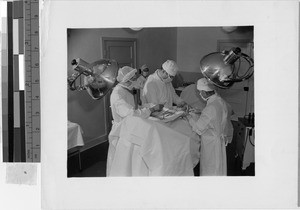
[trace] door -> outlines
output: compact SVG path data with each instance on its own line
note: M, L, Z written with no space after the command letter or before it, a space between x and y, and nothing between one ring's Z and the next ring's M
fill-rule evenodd
M102 37L103 54L103 58L116 60L118 63L120 68L124 66L129 66L135 68L136 68L136 56L137 40L133 38L114 38L104 37L103 39ZM108 124L108 129L110 130L112 125L111 123L113 119L112 116L111 111L109 107L107 114ZM108 106L110 107L110 99L109 101L111 90L106 96L107 102L109 103ZM136 98L135 96L135 100L137 100Z
M136 68L136 56L137 40L133 38L108 38L106 37L102 39L103 51L103 58L113 59L117 61L119 65L119 67L128 66L135 68Z

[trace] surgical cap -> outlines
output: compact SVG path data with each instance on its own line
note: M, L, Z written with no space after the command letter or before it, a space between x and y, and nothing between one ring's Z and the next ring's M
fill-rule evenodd
M137 70L133 68L128 66L123 66L125 67L120 68L118 71L117 81L119 82L123 82L123 83L128 81L129 80L136 74Z
M145 64L141 66L141 71L149 71L149 69L146 64Z
M176 63L177 62L175 62L172 60L167 60L167 61L163 63L162 67L168 74L172 76L176 76L178 69L179 69Z
M197 83L197 88L200 92L202 90L207 91L211 91L215 90L215 88L213 84L209 83L209 82L206 78L202 78L198 80Z

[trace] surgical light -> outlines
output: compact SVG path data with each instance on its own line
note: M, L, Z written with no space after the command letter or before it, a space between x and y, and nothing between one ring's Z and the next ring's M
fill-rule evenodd
M254 69L254 62L252 58L245 54L241 52L240 48L236 47L231 49L230 51L226 51L218 52L211 53L203 57L200 61L200 69L202 74L211 82L215 85L219 87L224 89L229 88L236 82L241 82L248 79L253 75ZM248 67L246 71L240 76L240 68L242 59L248 63ZM236 62L239 62L238 69L236 66Z
M72 67L75 71L72 75L68 77L68 85L70 90L75 91L88 90L92 94L92 98L97 100L103 97L114 87L117 82L116 80L118 69L119 69L118 64L115 60L101 59L90 64L82 59L78 57L77 59L73 59L71 63ZM75 82L82 75L89 79L90 83L86 85L76 85Z

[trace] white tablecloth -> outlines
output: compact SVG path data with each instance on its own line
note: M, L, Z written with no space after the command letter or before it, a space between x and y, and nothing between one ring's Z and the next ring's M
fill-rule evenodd
M84 142L82 136L82 130L80 126L76 123L75 123L68 121L68 149L71 149L78 146L83 146L84 144Z
M171 123L165 124L156 120L144 119L137 117L127 117L122 122L117 125L114 125L109 136L110 145L108 155L107 172L107 176L193 176L193 171L194 163L191 152L191 145L195 144L191 137L180 132L176 129L171 129L180 126L183 130L185 128L179 125L181 124L185 124L184 120L180 119Z
M190 138L190 151L192 158L193 166L195 167L198 163L200 159L200 138L198 134L193 131L190 125L187 121L182 118L177 118L179 119L163 124L178 132Z

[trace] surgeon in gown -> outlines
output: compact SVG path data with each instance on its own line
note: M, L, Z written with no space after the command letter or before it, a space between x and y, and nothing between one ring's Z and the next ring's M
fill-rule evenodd
M161 69L157 69L153 74L149 75L149 76L144 86L143 91L143 96L145 100L145 103L163 104L167 108L172 108L175 103L178 107L182 107L186 105L186 104L176 93L174 88L172 84L172 81L176 75L178 71L178 67L175 61L171 60L166 60L168 61L164 62Z
M130 116L137 116L143 118L148 118L152 112L156 111L160 111L163 107L163 105L155 105L146 107L136 108L137 106L135 103L134 97L132 93L133 88L138 87L136 82L137 76L136 77L137 70L132 68L133 67L125 66L120 68L118 72L117 81L119 82L114 88L111 94L110 99L111 108L113 120L112 124L112 128L110 133L112 133L119 128L119 125L125 117ZM109 137L109 148L107 164L107 175L109 175L110 168L112 159L114 155L116 147L117 142L111 141Z
M193 130L198 133L201 137L200 164L200 176L227 176L226 148L228 142L229 144L232 140L233 134L233 127L230 118L233 112L231 108L217 93L214 86L205 78L202 78L197 81L197 88L201 97L207 102L206 106L199 117L195 115L188 115L189 122Z
M179 69L175 61L171 60L168 60L162 64L162 68L157 70L152 74L148 78L144 86L143 91L143 95L146 103L163 104L165 108L173 109L173 104L175 104L181 109L186 111L188 104L177 95L173 86L172 81L176 75ZM165 124L169 127L187 136L191 139L190 143L191 153L193 161L194 167L196 166L199 161L199 155L200 157L199 151L200 141L199 137L197 133L193 132L188 122L180 118Z

